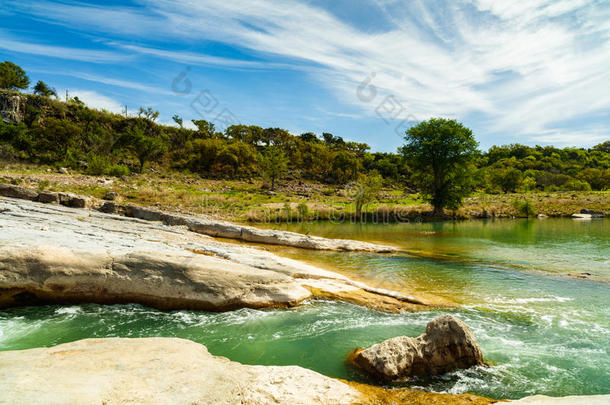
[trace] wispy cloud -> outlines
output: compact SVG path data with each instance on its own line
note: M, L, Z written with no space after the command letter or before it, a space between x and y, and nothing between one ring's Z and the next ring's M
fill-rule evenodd
M108 85L121 87L140 91L153 94L170 95L175 95L175 94L167 90L132 81L125 80L86 73L78 72L69 72L68 75L85 80L104 84Z
M267 62L301 61L313 77L334 92L343 103L362 107L367 114L374 115L378 102L364 103L354 95L358 82L375 72L374 84L380 93L396 95L410 115L422 119L432 116L464 117L473 114L484 117L482 122L487 133L523 134L521 140L535 142L550 138L560 142L590 143L602 136L596 123L586 123L585 118L593 113L610 108L609 74L610 70L610 7L607 2L591 0L534 0L519 2L480 0L447 1L441 7L422 1L404 2L377 0L378 7L387 19L387 27L358 27L326 10L298 0L233 2L221 0L141 0L139 7L94 6L75 3L30 2L26 12L46 21L112 36L130 34L141 40L151 38L161 43L172 38L193 44L203 41L217 41L246 50L264 62L250 61L115 42L119 49L183 62L245 67L269 66ZM582 129L577 138L562 122L582 118Z
M113 51L94 50L48 45L0 37L0 49L21 53L50 57L71 60L99 63L103 63L125 61L129 59L129 57Z
M236 59L183 51L166 50L136 45L126 44L115 42L109 42L109 44L119 48L128 50L136 53L153 56L178 62L187 64L208 65L239 68L260 69L292 68L295 66L289 64L250 60L244 60Z

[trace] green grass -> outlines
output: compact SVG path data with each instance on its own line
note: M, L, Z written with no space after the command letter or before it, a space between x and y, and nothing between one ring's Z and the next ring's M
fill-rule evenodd
M121 177L91 176L75 172L65 175L59 174L53 167L28 164L3 164L0 170L0 181L18 184L35 189L43 189L51 191L67 191L102 198L109 190L119 193L118 203L156 206L160 209L210 215L228 220L244 222L294 221L303 220L298 214L297 204L306 203L308 208L307 220L327 220L340 217L348 218L354 215L354 207L343 187L324 185L312 182L281 182L276 191L272 193L264 189L262 180L245 181L204 179L196 175L180 172L155 172ZM455 212L447 212L451 216L458 219L489 217L522 217L525 213L515 201L528 202L533 212L550 216L568 216L585 208L610 213L610 192L538 192L522 194L487 194L479 193L465 200L464 206ZM416 193L406 193L399 189L384 189L376 202L365 207L363 217L367 220L388 221L422 219L430 219L431 207ZM293 190L298 186L308 188L306 197ZM289 211L284 204L292 205Z

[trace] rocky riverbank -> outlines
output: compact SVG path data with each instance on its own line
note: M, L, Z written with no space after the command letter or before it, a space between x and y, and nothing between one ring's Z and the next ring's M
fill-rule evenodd
M387 311L418 310L444 305L444 301L429 297L425 299L382 289L352 280L344 276L290 259L280 257L262 249L224 242L190 231L188 225L169 225L88 210L9 198L0 200L0 307L29 304L93 302L107 304L133 302L165 309L184 309L227 310L244 307L256 308L293 306L306 299L318 297L343 300Z
M204 346L187 340L172 338L156 338L134 339L108 338L104 339L87 339L48 348L0 352L0 404L26 403L31 404L121 404L126 403L149 404L260 404L332 404L336 405L385 403L434 404L489 404L495 401L469 394L453 395L420 392L406 389L391 390L329 378L310 370L295 366L249 366L211 355Z

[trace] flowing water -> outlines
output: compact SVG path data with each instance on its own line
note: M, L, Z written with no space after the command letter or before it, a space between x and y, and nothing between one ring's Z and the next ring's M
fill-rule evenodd
M280 225L274 227L324 236L359 239L393 244L401 249L398 254L388 255L336 252L319 252L277 248L278 253L342 272L375 284L442 296L460 304L457 310L396 314L386 314L345 303L314 301L290 310L241 310L224 313L185 311L163 312L136 305L99 306L92 305L15 308L0 312L0 351L53 345L88 337L110 337L177 336L205 344L211 353L249 364L278 365L300 365L330 376L366 381L365 377L345 364L345 356L353 348L366 346L397 335L416 336L423 332L428 321L442 313L451 313L465 321L472 329L480 344L485 358L494 367L463 370L432 378L411 380L408 385L420 389L455 393L472 392L496 398L519 398L531 394L564 395L610 394L610 227L605 220L581 221L566 219L507 220L448 223L373 225L323 223Z

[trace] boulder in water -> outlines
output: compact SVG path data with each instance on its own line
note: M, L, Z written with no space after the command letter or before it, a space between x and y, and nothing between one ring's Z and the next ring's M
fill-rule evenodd
M368 373L378 378L390 381L403 380L411 376L426 376L442 374L457 369L462 369L485 364L482 358L482 353L471 330L464 322L450 315L443 315L428 323L425 333L416 338L401 336L389 339L366 349L355 351L350 358L351 362Z

